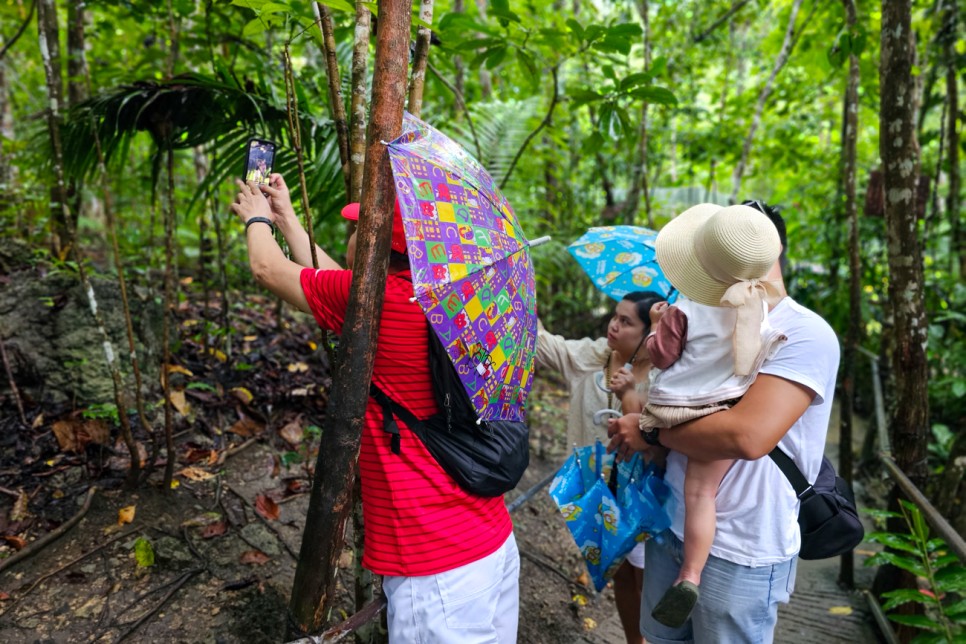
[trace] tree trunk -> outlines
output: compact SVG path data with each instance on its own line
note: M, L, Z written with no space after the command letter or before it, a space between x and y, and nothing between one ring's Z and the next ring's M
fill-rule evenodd
M946 208L950 221L951 229L951 275L961 279L966 273L966 245L959 203L960 182L959 161L960 141L958 129L959 116L958 99L958 82L957 75L960 71L957 62L956 44L957 38L957 20L958 10L956 0L944 0L943 5L944 16L943 33L943 56L946 63L946 89L947 141L949 180Z
M416 117L420 116L423 98L427 65L430 47L431 29L421 25L418 29L409 88L408 111ZM420 19L427 24L432 24L434 4L433 0L420 0Z
M492 95L492 81L490 73L485 66L480 66L480 100L485 101L491 100ZM487 12L488 4L487 0L476 0L478 10L481 20L485 22L487 19Z
M740 187L743 174L746 168L755 133L761 122L764 107L771 92L776 76L785 65L789 57L795 41L795 24L802 0L795 0L791 9L782 47L774 63L770 74L758 97L755 111L750 128L743 145L741 156L732 176L732 184L731 203L736 202Z
M630 225L634 225L639 207L640 198L643 192L645 203L645 215L648 225L653 227L647 176L648 164L648 104L645 100L641 106L635 163L632 174L630 187L625 204L624 223ZM649 71L651 59L648 8L648 0L637 0L636 5L643 26L644 73Z
M461 56L457 55L452 58L454 64L455 72L454 84L456 91L460 96L464 96L465 65ZM453 0L452 13L463 13L464 9L464 4L463 0Z
M313 5L315 9L317 21L322 34L322 47L326 65L326 73L328 85L330 112L335 125L340 153L340 157L347 193L350 187L349 144L348 124L341 89L341 78L338 63L334 33L334 27L331 9L322 3L318 2Z
M839 474L851 484L853 477L853 454L852 445L857 351L862 339L861 293L862 279L860 260L856 194L856 160L858 117L858 89L860 78L860 70L857 56L851 52L848 62L848 76L843 109L843 146L842 153L844 212L849 228L848 256L850 269L849 296L850 319L844 351L840 435ZM847 587L854 586L854 557L851 551L841 557L839 582ZM843 0L849 31L855 28L857 18L855 0Z
M405 97L410 23L410 3L399 0L380 0L372 98L372 113L368 139L356 257L353 267L354 273L339 352L338 375L334 380L318 456L290 605L292 624L303 632L315 632L321 627L334 598L336 575L352 500L363 420L368 397L367 383L371 380L375 343L378 333L388 265L393 208L395 197L386 146L380 142L391 140L400 134Z
M84 2L73 0L68 3L68 27L67 40L68 56L67 60L68 82L67 86L69 106L73 107L85 100L88 96L88 85L89 79L87 67L85 29L86 14Z
M368 69L369 44L371 31L371 12L362 0L356 0L356 23L351 70L351 75L350 146L350 184L348 202L359 202L361 199L366 148Z
M893 315L893 339L892 368L895 385L895 398L890 420L893 453L899 466L920 489L924 489L928 472L926 465L926 447L929 441L926 348L927 321L923 307L923 272L916 206L919 169L919 148L915 133L916 87L912 72L915 61L914 34L911 29L911 0L882 0L880 83L880 155L883 165L889 273L889 298ZM899 587L913 588L914 581L908 573L897 575L898 570L883 566L877 576L877 592ZM890 531L904 530L901 520L888 525Z
M55 0L39 0L37 6L38 12L39 44L45 72L48 95L47 126L53 152L52 166L54 182L51 188L51 249L58 257L65 258L72 242L69 232L74 222L68 206L68 198L63 167L61 138L63 91L57 12Z

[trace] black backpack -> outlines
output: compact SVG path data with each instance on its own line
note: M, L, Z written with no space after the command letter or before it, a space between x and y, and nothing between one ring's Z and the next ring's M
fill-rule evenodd
M500 496L516 486L529 464L529 429L524 421L480 421L451 360L435 331L430 327L428 331L429 365L433 391L440 412L421 421L403 405L389 398L374 382L370 384L370 395L383 407L384 429L391 437L391 451L397 455L400 451L399 430L394 418L400 418L425 445L430 453L449 475L465 490L477 496L490 497Z

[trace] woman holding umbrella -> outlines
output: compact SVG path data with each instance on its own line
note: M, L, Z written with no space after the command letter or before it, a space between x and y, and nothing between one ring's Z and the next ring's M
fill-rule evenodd
M570 407L567 432L567 444L580 446L592 444L597 438L606 438L606 426L594 424L594 414L601 409L611 409L625 413L640 411L645 403L651 362L643 343L650 330L650 308L656 304L667 300L662 295L648 291L636 291L625 294L618 304L608 325L606 338L569 340L549 332L540 325L536 353L536 365L551 368L561 373L570 386ZM628 644L644 642L639 630L641 597L643 577L643 544L638 544L614 575L615 601Z

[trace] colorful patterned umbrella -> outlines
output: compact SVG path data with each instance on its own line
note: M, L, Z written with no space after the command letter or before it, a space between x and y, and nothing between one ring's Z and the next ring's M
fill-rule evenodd
M669 490L652 465L644 465L638 453L630 460L617 464L617 475L611 478L615 455L607 455L603 446L598 440L595 445L576 448L551 483L549 493L557 505L577 545L580 549L596 589L601 591L636 544L647 534L657 534L671 525L665 505L669 497ZM613 480L613 489L606 483Z
M458 144L427 124L406 113L401 136L387 144L405 231L416 298L449 354L481 420L523 420L533 374L536 333L536 305L533 269L526 239L512 209L484 168Z
M624 225L591 228L567 248L598 288L612 299L619 300L630 291L648 290L660 292L672 302L676 292L658 265L655 256L655 241L658 233L643 227Z

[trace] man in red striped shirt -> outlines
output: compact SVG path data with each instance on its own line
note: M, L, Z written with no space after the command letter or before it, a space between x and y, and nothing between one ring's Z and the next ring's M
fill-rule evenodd
M442 469L419 439L399 420L401 447L398 455L390 452L390 435L383 431L382 408L370 397L366 410L359 462L366 534L362 565L382 576L387 599L390 642L516 642L518 611L519 555L503 498L477 497L466 492ZM317 246L319 270L312 269L308 237L295 215L286 184L280 175L272 174L269 185L240 184L241 191L230 208L245 222L251 269L258 282L294 306L313 315L321 327L340 333L344 322L352 275ZM413 296L404 234L397 204L394 216L392 251L372 377L380 389L422 419L437 413L429 372L427 321ZM276 242L269 224L277 225L288 243L293 261L287 259ZM349 219L358 219L358 204L350 204L342 212ZM356 235L349 240L348 261L352 265Z

